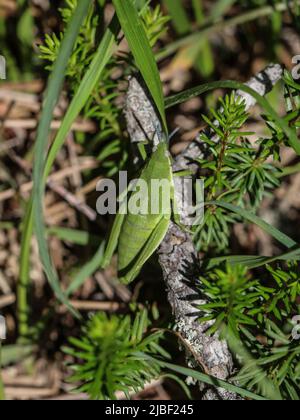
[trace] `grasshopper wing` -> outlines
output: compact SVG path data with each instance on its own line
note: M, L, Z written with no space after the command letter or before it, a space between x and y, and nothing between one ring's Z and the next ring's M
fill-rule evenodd
M130 213L126 215L120 234L118 253L119 260L118 267L120 275L128 282L132 281L140 270L142 265L146 262L157 249L166 234L171 217L171 197L173 185L173 180L171 163L166 144L161 142L142 172L140 178L147 187L147 191L141 198L142 203L141 207L147 210L145 214L134 214ZM134 197L134 191L131 197Z

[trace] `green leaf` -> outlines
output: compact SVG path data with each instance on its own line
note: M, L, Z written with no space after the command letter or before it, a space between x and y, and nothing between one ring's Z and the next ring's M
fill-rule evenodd
M17 301L19 329L19 333L20 337L26 337L29 332L28 317L28 313L27 296L29 283L30 261L31 242L33 231L33 222L32 201L32 197L26 206L21 242L20 268L19 273L19 279L17 291Z
M186 395L189 400L192 400L192 396L188 386L185 383L185 382L176 376L172 374L163 374L165 375L161 375L162 380L164 378L170 379L178 383L178 385L182 388Z
M250 269L257 268L278 261L296 261L300 260L300 249L298 248L296 249L277 256L272 257L256 256L227 256L212 258L207 261L206 268L209 269L219 265L224 262L228 262L232 265L242 265L246 266Z
M102 242L95 254L93 258L85 264L79 272L73 279L70 284L66 292L68 296L75 292L76 291L83 285L87 278L91 276L98 270L101 265L103 259L105 246L105 242Z
M244 219L248 221L257 225L258 226L277 240L288 248L293 248L298 244L294 240L290 238L286 235L257 216L251 212L244 209L222 201L213 201L206 204L215 205L226 209L240 216Z
M51 147L44 171L44 179L46 179L49 174L57 155L64 142L67 135L70 130L73 123L83 108L99 81L105 68L113 53L115 48L115 37L119 30L119 27L117 17L114 17L104 35L100 43L94 58L69 106L60 128Z
M297 246L297 249L294 250L274 257L261 257L261 261L252 262L247 266L251 269L260 267L264 265L270 264L277 261L296 261L300 260L300 250Z
M121 25L136 62L136 64L141 73L146 84L159 112L164 128L166 135L168 131L164 105L164 99L161 80L157 65L144 28L137 11L132 2L132 0L113 0L114 5Z
M158 364L163 368L166 368L183 375L189 377L191 377L197 380L206 384L225 389L230 392L232 392L242 396L243 397L248 398L253 400L262 401L267 400L267 399L258 395L224 381L217 378L197 371L192 369L183 367L154 359L150 356L143 353L138 354L147 360L151 361L151 360Z
M60 51L52 73L49 80L41 118L38 128L35 151L35 157L33 175L33 208L34 226L39 248L40 255L44 270L50 284L58 299L68 307L72 311L74 315L78 316L77 312L71 307L65 293L62 291L58 277L50 257L46 236L46 230L43 218L43 201L45 185L42 181L45 168L45 156L48 143L48 138L54 109L57 103L65 77L66 70L68 62L82 23L90 7L91 1L79 2L77 6L64 38L62 42Z
M34 20L31 9L27 8L22 14L18 23L17 29L18 41L19 39L22 43L22 44L27 46L31 48L34 42L34 30L33 32L34 24Z
M114 43L115 35L119 29L117 18L113 18L100 43L94 58L73 99L70 104L61 126L51 147L44 171L44 180L47 178L56 157L65 140L66 137L73 123L83 107L98 82L107 63L114 51ZM33 203L29 203L25 220L24 233L22 237L20 272L20 285L18 289L18 299L20 328L20 332L23 336L27 335L27 310L26 305L27 299L26 295L29 281L29 266L30 246L32 234L33 216L31 207Z
M183 35L189 32L190 32L191 26L187 15L185 11L185 9L182 3L182 0L164 0L164 4L165 4L168 10L170 15L172 18L172 22L176 31L179 35Z
M300 156L300 141L295 130L291 129L286 121L278 116L276 112L272 107L267 100L250 87L238 82L232 81L222 81L218 82L214 82L201 85L196 87L185 91L181 93L170 97L165 100L165 104L166 110L174 106L182 103L190 99L198 96L206 92L220 88L227 89L227 88L232 89L240 90L250 94L265 111L276 123L283 131L286 135L291 146L296 152Z
M48 235L52 235L63 241L69 242L76 245L83 246L91 245L96 244L100 241L98 237L94 235L90 235L90 233L86 231L82 231L74 229L60 227L58 226L52 226L47 229L47 233Z
M201 0L192 0L192 4L194 13L195 15L196 21L199 26L202 25L205 19L204 13L203 10L203 1Z

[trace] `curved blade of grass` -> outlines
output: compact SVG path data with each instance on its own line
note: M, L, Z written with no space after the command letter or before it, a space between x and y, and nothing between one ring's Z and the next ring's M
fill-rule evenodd
M196 371L192 369L183 367L162 361L155 359L148 355L143 353L137 353L137 355L141 357L150 361L154 361L163 368L171 369L170 370L188 377L191 377L199 381L209 385L225 389L236 394L240 395L245 398L248 398L252 400L263 401L267 399L251 392L236 386L212 376Z
M206 268L209 269L215 267L224 262L227 262L233 265L242 265L246 266L250 269L256 268L278 261L296 261L300 260L300 249L298 248L296 249L277 256L272 257L258 256L226 256L209 259L206 264Z
M300 172L300 165L298 162L297 164L287 167L283 168L282 171L277 174L276 177L280 179L288 176L293 175L299 172Z
M112 20L103 37L100 43L94 58L78 89L69 106L60 128L56 136L49 153L44 172L44 179L47 178L58 153L64 142L67 135L70 130L73 123L83 108L97 84L98 84L104 69L114 52L115 48L115 40L120 28L116 15Z
M58 276L52 263L48 248L46 237L46 230L43 217L43 200L45 185L43 181L43 177L45 164L45 156L53 113L60 94L65 77L66 68L78 34L82 23L89 9L91 1L79 1L61 45L57 60L49 80L42 114L38 129L37 135L33 176L33 205L34 227L38 242L41 261L49 282L57 298L69 308L73 314L78 316L77 312L71 307L67 298L61 289Z
M47 235L52 235L58 238L59 240L68 242L77 245L81 246L94 245L99 243L99 237L95 235L91 235L88 231L83 231L69 228L65 228L58 226L52 226L47 229Z
M180 386L185 393L188 399L191 400L192 400L192 397L191 392L185 382L179 378L175 375L171 374L165 374L161 375L161 377L163 380L164 378L173 380L174 381Z
M206 261L205 268L209 270L221 264L226 262L234 266L237 265L241 265L246 266L250 268L251 264L256 264L263 263L266 259L268 257L258 256L242 256L235 255L231 256L224 256L220 257L212 258Z
M137 66L140 71L158 110L162 121L165 132L167 135L167 125L165 112L163 90L157 65L144 28L132 0L113 0L114 5L123 31L135 60Z
M192 0L192 4L193 10L197 24L200 25L202 25L205 20L205 15L203 9L203 0Z
M244 219L250 221L248 222L254 223L282 244L288 248L294 248L298 244L292 239L280 231L263 220L251 212L223 201L214 201L206 204L215 205L221 207L230 211L240 216Z
M300 141L298 138L296 131L291 129L286 121L278 116L276 112L266 99L250 87L238 82L232 81L221 81L204 84L199 86L185 91L179 94L173 96L166 99L165 104L166 109L170 108L174 106L182 103L190 99L198 96L206 92L220 88L226 88L244 91L252 96L257 102L265 111L276 123L283 131L286 135L292 148L293 148L298 155L300 155Z
M85 280L94 274L101 266L104 254L105 246L105 242L106 241L102 242L99 248L96 252L94 256L90 261L86 263L74 278L71 282L68 288L66 294L69 296L77 290L84 284Z
M76 119L99 80L104 68L114 51L114 42L115 35L119 30L119 25L115 16L111 22L103 37L93 60L85 76L68 109L61 126L58 131L49 153L44 171L44 183L48 176L58 152L63 145L65 139L75 119ZM31 207L33 205L29 202L25 220L24 231L22 238L20 270L20 283L18 289L19 298L18 301L18 310L20 323L19 330L21 336L28 336L28 319L27 294L29 279L29 269L30 245L33 228L33 215Z
M20 262L19 278L17 290L17 302L18 324L18 330L20 338L26 338L29 334L29 324L28 320L29 314L29 310L27 301L27 297L29 281L30 264L31 242L32 237L33 233L33 220L32 203L32 199L30 199L26 206L26 208L24 220L24 224L22 228L21 249Z

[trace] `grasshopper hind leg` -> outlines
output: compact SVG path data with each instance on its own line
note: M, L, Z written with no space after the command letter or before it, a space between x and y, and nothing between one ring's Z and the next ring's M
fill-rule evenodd
M166 218L162 218L156 227L153 231L147 242L139 255L132 268L131 268L125 273L120 273L120 281L124 284L129 284L137 277L143 266L146 262L153 254L157 249L161 243L165 236L168 230L170 220Z

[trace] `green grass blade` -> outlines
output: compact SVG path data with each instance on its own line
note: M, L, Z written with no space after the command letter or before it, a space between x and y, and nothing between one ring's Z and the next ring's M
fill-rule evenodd
M186 50L193 49L198 53L195 56L195 68L206 78L212 75L215 68L214 58L213 51L211 47L210 42L208 37L204 36L198 43L192 43ZM202 0L193 0L192 3L195 16L198 27L200 27L204 24L206 19L204 14Z
M19 336L24 338L28 336L29 332L29 325L28 320L29 316L28 299L28 290L30 279L29 280L30 266L31 242L33 231L33 220L32 203L32 199L30 199L26 206L26 210L24 220L24 224L22 228L21 249L20 262L19 279L17 289L17 304L18 322L18 326Z
M164 127L165 133L167 133L167 125L164 104L164 99L162 85L157 65L144 28L137 11L131 0L113 0L114 5L123 31L135 60L137 66L140 71L158 110Z
M231 255L233 256L228 255L228 256L217 257L207 260L205 267L208 271L219 265L226 262L234 266L237 265L241 265L249 267L249 269L252 264L260 264L260 262L263 266L265 259L266 261L267 257L259 256L253 256L245 255L247 256L241 255L242 256L235 255Z
M185 91L179 94L173 96L166 99L165 103L166 109L168 109L174 106L182 103L190 99L198 96L206 92L220 88L240 90L245 92L251 95L264 110L276 123L283 131L286 135L289 141L290 145L295 151L300 156L300 140L299 140L296 132L289 127L288 123L278 116L276 112L266 99L250 87L238 82L232 81L221 81L219 82L215 82L204 84L194 88Z
M202 75L206 78L210 77L213 74L215 67L214 57L212 49L209 40L204 38L202 42L199 42L199 44L198 51L199 51L195 61L195 67L200 73Z
M68 242L76 245L83 246L94 245L99 243L99 237L95 235L91 235L88 231L83 231L75 229L61 227L59 226L52 226L47 229L47 235L52 235L58 238L59 240Z
M255 224L265 231L279 242L288 248L292 248L298 245L297 243L286 235L257 216L251 212L244 209L222 201L214 201L206 204L210 204L218 206L230 211L240 216L244 219L250 222Z
M227 256L212 258L207 261L205 265L206 269L211 269L225 262L227 262L233 265L243 265L251 269L260 267L278 261L296 261L300 260L300 250L298 247L297 249L287 252L277 256L272 257L258 256L245 256L241 255L241 256L236 255L232 256Z
M146 7L149 2L149 0L135 0L135 4L137 8L138 11L140 11L145 7Z
M175 375L171 374L163 374L165 375L161 375L162 380L163 378L170 379L176 382L182 389L185 393L188 399L191 400L193 399L192 396L191 392L189 388L186 384L185 382Z
M48 156L44 172L44 181L49 174L57 154L62 146L71 127L76 118L79 114L97 83L98 83L104 68L114 51L114 45L113 40L120 27L115 16L112 20L102 39L95 56L84 78L69 107L53 143ZM27 294L29 279L29 266L30 246L32 234L33 215L31 209L28 209L24 229L24 234L22 238L20 270L20 277L18 306L19 318L20 321L19 330L22 336L26 336L28 332L28 325ZM53 228L52 233L60 235L62 231L58 232Z
M189 20L182 3L182 0L164 0L164 3L167 8L172 19L172 22L174 27L176 31L179 35L183 35L190 32L191 30L191 26Z
M74 278L71 282L67 290L67 294L68 296L75 292L77 290L83 285L87 278L88 278L94 274L101 266L103 259L105 247L105 242L102 242L99 248L96 252L94 256L90 261L86 263Z
M73 98L54 141L49 153L44 172L44 179L47 178L51 170L53 164L60 149L63 145L66 137L73 123L83 108L99 81L103 72L115 49L115 40L120 28L118 22L116 15L112 20L103 37L100 43L94 58L74 97Z
M195 17L197 23L200 27L202 25L204 20L205 20L205 16L203 10L203 0L192 0L192 4Z
M299 172L300 172L300 165L298 162L297 164L287 167L283 168L282 171L277 174L277 178L281 179L288 176L293 175Z
M155 359L143 353L141 353L138 355L150 361L154 361L162 367L183 375L189 377L191 377L199 381L212 386L218 387L237 394L245 398L248 398L252 400L262 401L267 399L265 398L246 390L231 384L227 382L197 371L192 369L179 366Z
M45 186L43 181L43 177L45 166L45 156L53 113L61 91L65 77L66 70L69 58L71 54L82 23L90 7L91 1L80 1L77 6L61 45L60 51L52 73L49 80L40 123L38 128L35 152L35 158L33 174L33 179L34 183L33 190L33 206L34 226L39 246L40 257L43 264L43 267L49 282L55 294L60 301L69 307L76 316L78 314L70 307L69 302L62 290L59 281L58 276L52 263L48 248L46 237L46 230L43 215L43 201Z
M300 259L300 250L297 246L297 249L288 252L274 257L266 257L261 259L263 260L259 261L254 261L250 264L248 265L249 269L252 269L260 267L264 265L270 264L277 261L299 261Z

